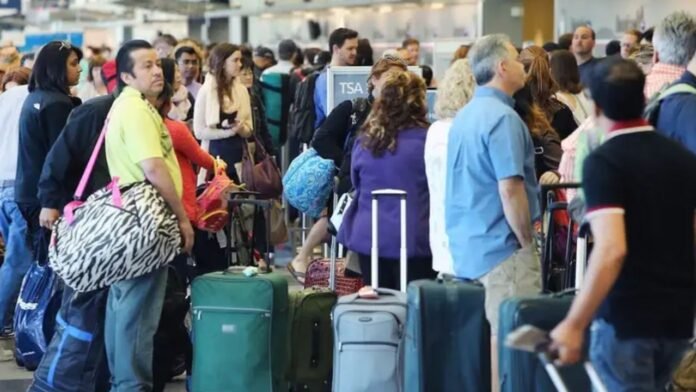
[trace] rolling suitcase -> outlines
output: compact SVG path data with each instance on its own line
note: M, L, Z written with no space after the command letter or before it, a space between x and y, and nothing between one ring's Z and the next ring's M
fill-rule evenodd
M410 283L407 290L408 302L408 312L406 326L405 357L405 387L407 392L447 392L478 391L483 392L491 390L490 359L490 327L484 312L485 289L476 282L437 278L437 281L421 280Z
M202 275L193 280L191 291L193 318L193 328L192 332L193 348L192 392L223 392L236 391L275 392L286 391L285 373L288 357L288 316L289 308L287 279L282 275L274 272L248 276L239 268L231 268L224 271ZM235 204L261 205L265 200L234 200ZM266 259L271 266L271 259L266 251Z
M290 294L290 361L288 366L287 379L291 386L291 391L330 392L333 360L333 332L331 324L331 312L337 300L337 295L335 291L335 276L330 276L328 287L314 286ZM333 236L331 250L330 267L334 267L336 262L336 240Z
M499 321L498 342L504 342L507 335L524 325L531 325L546 331L550 331L564 319L569 310L573 300L575 289L571 289L560 293L532 297L507 299L501 304ZM556 390L544 364L532 353L514 350L501 344L499 348L499 366L501 391L506 392L547 391L551 392ZM559 376L568 383L570 391L591 391L591 383L582 365L575 365L557 369ZM583 275L586 261L586 238L589 233L583 226L578 241L576 267L581 265L581 272L576 278ZM585 340L586 347L589 343L589 334Z
M363 298L359 293L340 297L332 315L334 331L334 353L333 392L403 392L404 354L404 325L406 321L407 304L405 291L406 285L407 252L406 243L406 192L398 190L379 190L372 192L372 286L378 294L376 298ZM379 288L378 264L378 200L382 197L398 197L400 201L401 222L400 273L401 291Z

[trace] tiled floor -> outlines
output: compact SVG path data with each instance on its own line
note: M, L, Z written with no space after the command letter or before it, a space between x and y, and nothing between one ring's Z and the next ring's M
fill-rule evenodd
M0 362L0 392L25 392L30 384L33 373L22 368L17 367L13 360L10 362ZM295 282L287 272L285 265L290 261L290 255L288 251L279 250L276 254L276 271L287 276L289 282L290 290L292 291L301 289L300 285ZM185 383L182 376L169 384L165 390L167 392L186 392Z

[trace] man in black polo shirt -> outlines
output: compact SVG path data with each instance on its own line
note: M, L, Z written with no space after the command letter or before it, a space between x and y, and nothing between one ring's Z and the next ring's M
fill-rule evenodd
M684 351L693 332L696 286L694 250L694 233L696 201L696 157L679 144L659 134L640 117L644 106L643 90L646 77L634 62L616 57L596 65L589 86L596 105L595 116L597 126L608 132L605 143L586 159L582 178L588 211L586 218L590 222L595 241L584 283L566 318L551 334L562 364L579 361L585 330L593 320L591 331L590 358L609 391L662 391Z

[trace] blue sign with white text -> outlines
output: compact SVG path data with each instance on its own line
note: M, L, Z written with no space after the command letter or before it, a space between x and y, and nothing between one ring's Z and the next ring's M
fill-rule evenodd
M23 53L36 52L44 45L52 41L65 41L77 47L82 47L84 39L83 33L70 32L72 33L59 33L37 34L26 34L24 46L20 47L19 51Z

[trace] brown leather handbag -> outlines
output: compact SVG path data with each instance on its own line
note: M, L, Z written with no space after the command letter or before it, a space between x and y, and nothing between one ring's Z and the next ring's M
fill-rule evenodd
M252 153L249 141L246 141L242 159L242 180L246 185L247 190L260 193L259 199L270 199L279 198L282 194L283 189L281 173L274 159L266 151L259 139L255 135L250 138L255 144L255 148Z

